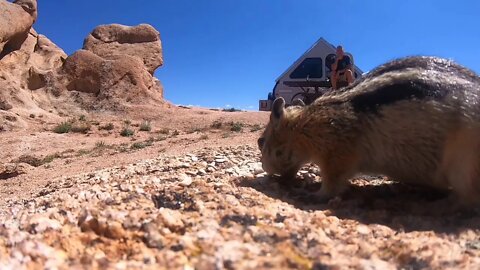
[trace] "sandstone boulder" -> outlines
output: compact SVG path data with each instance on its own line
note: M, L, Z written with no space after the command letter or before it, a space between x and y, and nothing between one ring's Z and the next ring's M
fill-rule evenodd
M35 30L32 28L23 42L18 49L3 56L0 60L0 101L3 100L2 103L9 104L8 108L13 108L16 104L28 109L34 109L36 106L32 100L32 94L36 95L42 93L29 93L24 91L44 88L58 94L62 87L56 86L56 75L67 56L63 51L47 38L45 36L37 34Z
M0 59L11 52L19 49L27 38L30 30L37 17L37 4L35 0L18 0L13 3L8 2L4 0L0 0Z
M63 71L65 75L67 90L93 94L98 102L105 101L135 101L160 101L162 98L162 89L145 67L143 63L139 58L126 55L119 55L110 57L110 59L105 59L87 50L79 50L67 58L63 67Z
M59 91L58 86L55 85L56 82L55 77L57 73L62 66L67 56L63 50L56 45L45 36L37 33L32 29L29 38L22 48L28 56L28 61L26 66L28 69L23 76L26 80L26 87L30 90L35 90L46 87L58 96Z
M89 36L84 41L83 49L88 50L103 58L110 60L114 60L120 55L127 55L139 58L143 63L151 75L159 67L163 64L162 47L159 32L151 26L146 24L141 24L137 26L127 26L115 24L103 25L96 27Z
M38 7L37 2L36 0L16 0L12 2L22 7L25 11L31 15L34 20L35 22L36 20L38 15L37 11Z

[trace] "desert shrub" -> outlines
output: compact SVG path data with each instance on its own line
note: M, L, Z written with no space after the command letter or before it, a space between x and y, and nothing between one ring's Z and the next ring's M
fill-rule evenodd
M91 130L91 126L89 123L85 122L76 122L71 125L71 130L69 131L76 133L81 133L86 134L87 132Z
M108 123L99 127L99 130L105 130L109 131L114 129L114 127L115 127L113 123L109 122L111 123Z
M223 125L222 122L218 121L214 121L211 125L211 128L220 129L222 126Z
M67 121L63 122L62 122L56 126L53 130L56 133L61 134L70 132L72 128L72 123Z
M141 131L145 131L147 132L151 131L151 125L150 121L145 121L141 123L139 127L140 132Z
M79 120L80 121L86 121L86 116L84 115L80 115Z
M97 143L96 141L95 148L106 148L108 146L105 141L98 141Z
M239 132L242 131L244 125L242 124L244 123L238 122L233 122L229 124L231 125L231 126L230 130L235 132Z
M202 140L205 140L209 138L207 134L204 134L200 136L201 141Z
M238 109L237 109L233 107L231 108L226 108L222 109L222 111L227 112L238 112L242 110Z
M141 149L146 147L146 145L144 143L140 142L136 142L132 144L131 147L133 149Z
M42 160L42 164L46 164L49 163L58 158L62 158L62 155L58 153L56 153L49 155L45 156Z
M124 127L121 131L120 134L121 136L126 137L130 137L134 135L134 131L128 127Z
M131 149L142 149L146 147L151 146L153 143L153 139L152 141L150 140L146 140L148 141L140 142L136 142L131 145Z

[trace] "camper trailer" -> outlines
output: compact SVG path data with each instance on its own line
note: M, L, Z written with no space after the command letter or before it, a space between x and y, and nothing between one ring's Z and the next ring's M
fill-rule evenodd
M313 46L309 49L297 60L278 78L272 91L268 95L268 100L259 100L259 111L270 111L274 98L283 97L289 106L294 100L299 99L303 100L307 104L312 102L315 98L319 96L331 87L330 79L331 67L335 60L336 56L336 47L331 44L321 37ZM363 72L355 65L353 56L347 52L346 53L351 59L354 66L354 74L355 78L361 77Z

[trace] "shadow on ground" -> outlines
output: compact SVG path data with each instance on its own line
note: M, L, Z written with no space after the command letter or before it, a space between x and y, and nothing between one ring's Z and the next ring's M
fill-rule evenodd
M297 180L294 184L285 184L268 177L259 177L254 179L237 179L238 186L252 188L272 198L281 200L305 211L328 210L334 215L341 219L353 219L365 224L381 224L396 230L408 231L430 231L450 233L458 233L467 229L480 229L480 209L471 209L464 207L460 208L458 204L453 203L453 198L449 192L443 192L421 187L414 186L377 179L373 181L353 180L350 189L341 196L324 203L315 200L313 193L321 188L321 183Z

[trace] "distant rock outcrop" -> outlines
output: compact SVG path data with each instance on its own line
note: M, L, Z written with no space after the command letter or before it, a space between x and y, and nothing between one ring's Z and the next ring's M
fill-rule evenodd
M89 36L84 41L83 49L91 51L104 59L115 60L120 55L127 55L140 58L143 62L149 72L153 74L155 70L163 64L162 49L159 32L149 25L143 24L131 27L117 24L103 25L96 27Z
M63 71L66 76L66 89L72 91L94 94L99 103L86 105L95 108L99 107L117 108L117 104L123 101L146 104L163 100L163 89L159 81L152 75L156 68L163 64L159 33L152 26L144 24L132 27L115 24L99 26L85 39L84 49L76 52L68 57L63 67Z
M64 51L46 37L36 32L32 27L37 18L37 0L18 0L11 2L0 0L0 127L8 130L10 125L1 119L14 115L21 116L17 126L32 113L57 115L72 113L76 110L93 109L121 109L133 104L157 104L163 102L163 89L161 84L153 75L154 71L163 64L161 41L159 32L151 26L146 24L130 27L117 24L98 26L84 40L84 48L67 57Z
M126 55L119 55L105 59L87 50L79 50L67 58L62 70L66 75L67 81L66 88L70 91L74 91L95 94L97 101L105 101L124 100L130 102L140 101L145 102L150 102L145 98L150 98L156 101L160 101L162 96L162 89L158 82L146 69L143 63L139 58Z

